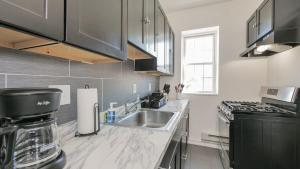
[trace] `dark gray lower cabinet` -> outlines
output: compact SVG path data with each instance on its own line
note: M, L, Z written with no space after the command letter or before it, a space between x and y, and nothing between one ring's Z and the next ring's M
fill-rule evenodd
M181 149L181 168L184 169L185 163L188 157L188 145L189 129L189 108L187 108L187 111L185 113L181 123L182 128L182 132Z
M181 153L182 155L181 150L181 146L178 146L176 150L176 161L174 169L185 169L181 167L182 162ZM180 139L179 143L181 144L182 143L182 139Z
M67 7L66 16L66 43L67 43L83 48L112 57L117 59L124 60L127 58L127 0L91 0L87 1L83 0L66 0Z
M259 117L251 117L243 116L234 121L235 128L234 135L235 140L234 147L234 169L299 169L299 148L300 144L298 135L300 130L299 125L298 119L281 118Z
M182 142L181 135L181 123L180 123L170 143L162 161L161 166L160 164L160 169L180 169L181 165L181 140Z
M168 149L167 150L160 166L160 169L180 169L180 140L175 140L173 139L169 145Z
M16 28L20 29L36 34L57 40L62 41L64 37L64 1L60 0L16 0L0 0L0 23L5 25L12 26Z
M188 107L177 127L177 129L167 150L161 164L161 169L185 169L185 161L187 160L188 156L187 145L188 147L187 141L189 130L189 126L188 128L189 122L189 109Z
M300 143L300 124L298 121L297 132L297 143L298 143ZM298 144L297 147L297 159L300 159L300 145ZM297 169L299 169L300 167L300 160L297 160Z

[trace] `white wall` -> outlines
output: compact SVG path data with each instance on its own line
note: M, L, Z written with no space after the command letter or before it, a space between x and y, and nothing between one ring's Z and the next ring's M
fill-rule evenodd
M300 47L297 47L297 48L272 56L268 58L268 84L272 86L293 86L300 87Z
M258 94L261 86L267 83L267 58L240 58L239 55L242 51L246 49L246 21L263 0L231 0L223 3L180 11L168 14L169 21L175 32L175 77L162 77L160 80L160 86L162 87L164 83L169 83L173 86L180 82L181 66L181 31L210 27L215 26L220 26L220 51L219 82L219 96L185 95L186 98L190 99L191 103L190 136L190 142L194 144L204 145L201 141L201 132L212 133L217 133L217 105L223 100L258 100L259 98ZM174 89L169 97L174 98Z

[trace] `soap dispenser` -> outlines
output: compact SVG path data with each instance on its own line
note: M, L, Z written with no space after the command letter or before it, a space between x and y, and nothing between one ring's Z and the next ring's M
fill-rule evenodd
M114 105L117 105L119 103L115 102L111 102L110 105L110 107L107 113L107 123L113 123L115 120L116 113L114 109Z

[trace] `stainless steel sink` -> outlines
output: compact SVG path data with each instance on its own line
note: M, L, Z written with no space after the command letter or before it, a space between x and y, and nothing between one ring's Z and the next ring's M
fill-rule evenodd
M175 112L158 111L148 110L142 110L131 114L117 122L116 125L132 127L139 127L156 129L163 130L167 130L169 129L176 118L177 113Z

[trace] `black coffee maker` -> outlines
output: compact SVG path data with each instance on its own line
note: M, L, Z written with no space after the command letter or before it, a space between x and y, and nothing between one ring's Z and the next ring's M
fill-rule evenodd
M57 89L44 88L20 88L16 89L0 89L0 169L62 169L66 162L65 153L61 150L59 134L57 130L56 113L60 107L61 90Z

